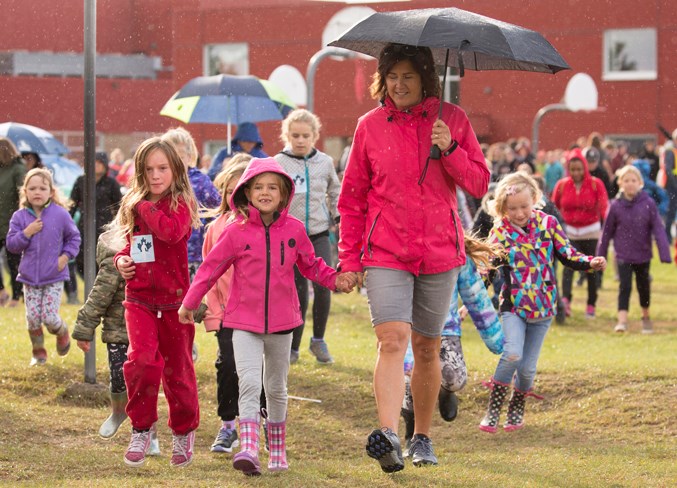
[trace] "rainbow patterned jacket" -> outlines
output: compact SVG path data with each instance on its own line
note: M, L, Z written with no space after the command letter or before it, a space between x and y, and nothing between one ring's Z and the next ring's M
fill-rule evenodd
M524 229L514 226L506 219L492 229L488 239L498 241L505 249L507 256L498 264L504 278L500 299L500 310L514 313L527 320L539 320L554 316L556 311L557 292L553 260L556 256L564 265L577 270L589 270L592 257L580 253L572 246L557 219L538 210L534 210L532 216Z

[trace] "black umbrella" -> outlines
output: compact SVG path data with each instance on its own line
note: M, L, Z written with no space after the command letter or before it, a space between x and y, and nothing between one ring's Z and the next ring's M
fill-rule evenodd
M378 58L382 50L387 44L394 43L431 48L436 64L444 66L444 77L448 65L458 67L460 76L464 75L464 68L476 70L514 70L553 73L571 68L549 42L538 32L456 8L432 8L402 11L374 13L351 28L329 45L348 49ZM440 103L440 116L443 107Z

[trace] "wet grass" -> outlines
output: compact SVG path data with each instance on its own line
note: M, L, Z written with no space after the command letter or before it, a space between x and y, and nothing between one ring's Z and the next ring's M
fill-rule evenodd
M56 358L54 338L46 338L50 359L44 367L29 368L30 346L23 319L23 307L0 310L0 484L4 486L189 486L334 487L509 486L521 487L674 486L677 439L673 410L677 400L677 324L676 317L677 271L674 266L653 265L653 312L656 334L641 336L636 294L632 296L630 332L624 335L613 334L617 284L607 271L595 321L583 319L584 288L574 288L574 314L564 325L551 327L540 361L536 389L546 399L527 402L527 427L516 433L485 434L476 429L489 395L479 382L489 377L498 359L486 350L471 324L465 324L463 345L469 370L469 383L460 394L460 414L452 424L435 417L433 435L440 466L428 469L414 469L409 463L403 472L386 476L363 451L364 438L377 423L370 380L376 351L365 299L359 295L335 296L327 339L337 363L331 366L318 366L305 349L290 375L289 394L318 400L322 403L291 399L289 403L289 454L291 469L286 473L247 479L231 468L231 455L214 455L208 449L219 426L215 401L215 338L198 329L200 357L197 367L202 421L196 437L194 464L183 470L168 467L171 437L166 425L166 403L159 401L162 457L152 458L142 469L126 469L121 458L128 441L129 423L125 422L118 437L106 442L97 437L98 427L108 414L101 401L64 398L65 390L83 379L83 356L75 346L66 358ZM106 348L98 346L97 381L107 382ZM63 305L62 314L72 325L78 307Z

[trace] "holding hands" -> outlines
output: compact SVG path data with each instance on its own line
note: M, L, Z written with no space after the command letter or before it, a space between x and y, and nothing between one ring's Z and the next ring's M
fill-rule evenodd
M356 274L351 272L347 272L345 273L341 273L337 276L335 284L336 289L344 293L350 293L353 289L357 283Z
M605 258L601 256L598 256L593 258L590 262L591 268L595 270L596 271L603 271L606 267L607 263Z
M181 305L178 312L178 317L180 322L186 324L190 324L194 323L193 310L191 310L187 309L184 305Z
M23 231L24 235L28 238L29 238L41 231L43 227L43 223L41 219L42 218L37 218L37 219L30 223Z

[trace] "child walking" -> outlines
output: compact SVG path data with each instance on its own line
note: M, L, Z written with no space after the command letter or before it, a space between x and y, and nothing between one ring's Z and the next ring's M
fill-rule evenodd
M469 314L485 345L493 354L503 353L503 334L500 322L477 266L485 270L489 268L492 258L496 257L495 248L478 239L465 234L464 240L467 262L462 267L452 293L452 300L442 333L440 351L440 362L442 370L442 381L438 397L438 407L443 420L450 422L456 418L458 410L458 400L456 394L467 384L467 369L461 343L461 324L464 314L459 308L459 297L461 298L465 312ZM413 401L410 385L410 376L414 366L413 350L410 341L405 358L405 395L401 411L406 431L406 442L402 457L408 457L412 445L417 439L414 434L415 424Z
M291 179L273 158L258 159L254 158L244 173L229 200L233 214L218 240L200 267L179 311L180 320L190 324L203 296L230 267L234 268L228 300L222 315L223 327L233 328L232 340L239 383L239 421L241 450L234 457L232 466L248 475L260 475L261 471L258 455L259 445L259 399L263 378L268 404L268 435L270 447L269 471L283 471L288 469L286 454L287 378L290 361L289 353L293 330L302 323L299 302L293 283L295 264L304 276L332 290L350 291L355 283L349 276L339 274L314 255L313 249L302 222L288 215L288 207L294 193L294 186Z
M238 409L239 387L232 342L233 328L223 327L223 311L231 288L232 274L232 267L222 275L207 293L206 298L207 309L203 320L206 332L215 332L218 343L217 358L215 364L217 372L217 413L221 420L221 426L210 449L213 452L231 453L239 444L235 421L239 413ZM222 186L222 198L220 207L215 212L218 217L208 225L203 246L203 260L207 256L218 240L231 217L230 198L240 178L252 158L249 154L237 153L215 179L215 186Z
M340 185L332 158L314 147L319 137L321 125L319 117L305 109L298 109L291 112L282 123L281 139L286 147L274 157L285 171L291 176L295 186L295 193L290 205L289 214L301 220L312 243L315 255L324 259L325 263L331 263L331 246L329 236L330 226L339 222L337 206ZM320 364L332 364L333 360L324 338L330 310L331 294L329 290L317 284L313 284L314 297L312 310L313 322L313 335L309 343L309 350ZM304 324L294 330L290 356L291 363L295 363L299 357L309 299L308 281L296 268L295 273L295 283L301 306L301 314Z
M635 274L637 287L642 314L642 333L649 334L654 331L649 311L650 301L650 264L652 256L652 234L656 241L661 262L666 263L671 262L669 245L666 232L656 204L649 194L643 190L643 179L639 170L634 166L625 166L617 172L617 179L620 190L620 196L612 202L602 233L597 253L606 257L610 241L613 240L620 281L618 300L618 322L614 330L621 333L627 330L629 303L632 286L632 275Z
M89 351L95 336L95 329L103 322L101 338L107 347L110 376L110 387L111 413L99 428L99 435L105 439L112 438L127 417L125 410L127 403L127 392L123 374L123 364L127 360L128 338L124 316L125 282L115 267L113 261L115 254L124 248L126 241L120 232L118 223L114 221L106 225L98 240L96 252L96 259L98 270L93 286L84 304L78 312L75 326L71 335L77 342L77 346L85 353ZM152 440L149 454L159 455L159 447L156 434Z
M128 354L123 369L128 395L126 411L133 428L130 442L124 457L126 465L137 467L143 465L151 440L151 429L157 420L157 400L161 380L169 407L169 426L173 434L173 451L170 466L187 466L193 459L194 432L200 422L196 380L191 353L195 329L179 322L178 310L189 285L187 242L192 228L199 225L196 202L182 161L172 144L156 137L145 140L134 155L135 172L128 191L123 198L118 215L121 230L126 239L126 245L115 257L115 265L126 282L125 317L129 342Z
M52 335L56 335L56 346L58 355L65 356L71 347L67 324L60 317L59 312L64 283L69 277L67 263L78 254L81 240L79 231L60 198L56 189L50 172L43 168L34 168L27 173L20 194L20 208L12 215L6 240L7 251L21 255L17 281L23 283L27 326L32 345L32 353L31 366L43 364L47 361L47 352L44 345L42 323Z
M501 292L499 309L505 338L503 352L491 381L487 385L491 390L488 410L479 427L482 431L493 433L497 431L501 409L515 375L514 389L508 406L507 420L504 426L505 431L512 431L522 428L524 421L525 398L535 396L532 389L541 348L547 331L556 312L557 293L553 262L555 257L566 266L579 270L603 270L607 264L605 258L588 256L580 253L573 248L556 218L533 208L542 197L536 181L524 172L517 172L508 175L501 180L496 189L494 201L490 208L496 219L489 238L503 246L505 253L498 266L504 280Z

